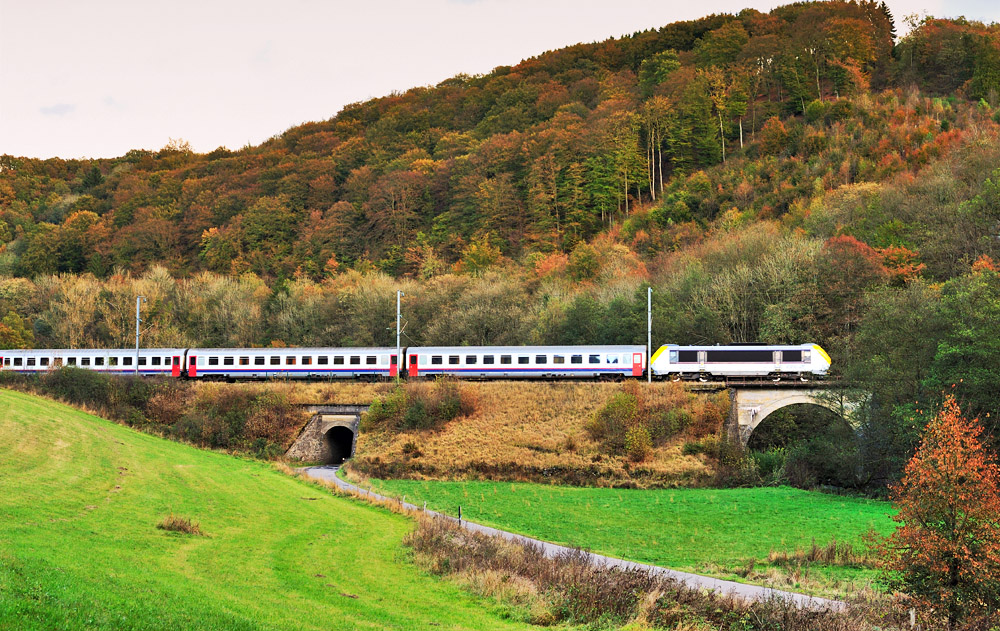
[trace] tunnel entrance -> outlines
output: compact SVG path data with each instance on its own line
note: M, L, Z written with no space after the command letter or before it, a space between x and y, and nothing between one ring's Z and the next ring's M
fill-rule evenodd
M336 426L329 429L324 436L329 455L326 463L339 465L352 456L355 434L349 427L340 426Z

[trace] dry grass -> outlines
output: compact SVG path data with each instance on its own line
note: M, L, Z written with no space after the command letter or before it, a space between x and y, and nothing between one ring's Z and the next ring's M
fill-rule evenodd
M157 524L156 528L167 531L200 536L208 536L201 529L199 524L192 521L190 518L178 516L171 513L171 514L165 517Z
M411 432L362 432L358 438L358 450L351 467L372 477L447 478L485 478L515 481L555 481L567 483L630 486L667 486L708 484L715 473L712 459L702 455L682 455L682 444L720 431L722 419L718 409L729 402L725 396L688 393L681 384L669 383L640 384L505 382L461 383L478 404L471 415L453 420L435 431ZM612 395L625 389L640 393L649 404L665 408L685 408L695 421L683 432L655 448L639 466L623 455L610 454L586 432L587 423Z
M778 600L748 602L688 588L678 582L643 571L592 566L579 551L548 559L538 546L464 531L452 522L420 516L416 530L405 541L413 550L415 562L429 572L450 578L478 595L496 602L512 617L537 624L580 624L603 628L720 629L736 631L768 630L801 631L820 629L835 631L858 631L880 629L902 629L906 614L904 609L887 600L855 604L845 613L802 611L790 603Z

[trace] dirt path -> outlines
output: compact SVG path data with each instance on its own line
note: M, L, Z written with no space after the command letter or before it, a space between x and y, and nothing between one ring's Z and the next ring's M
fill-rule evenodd
M794 603L798 607L807 609L841 611L848 607L845 602L753 585L723 580L646 564L638 563L587 552L592 564L623 569L639 569L680 582L691 588L709 590L747 600L758 600L781 599ZM540 545L547 557L554 557L573 549L463 520L459 524L470 531L503 537L513 541ZM343 480L336 475L337 466L322 466L301 469L307 476L333 483L343 489L363 494L379 500L396 500L364 489ZM453 521L459 521L452 517L428 510L426 514L443 517ZM419 511L423 508L406 502L401 505L410 510Z

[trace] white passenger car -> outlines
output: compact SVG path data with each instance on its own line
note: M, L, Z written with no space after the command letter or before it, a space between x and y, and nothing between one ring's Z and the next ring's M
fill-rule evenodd
M138 374L145 376L167 376L180 377L185 358L186 349L164 348L139 349L138 356L135 349L16 349L0 350L0 362L3 370L10 370L23 373L41 372L63 366L73 366L108 374L134 375L138 364Z
M268 379L272 378L323 379L374 379L395 377L397 373L396 348L258 348L254 349L218 348L193 348L187 350L186 375L191 378L218 379Z
M644 375L646 347L636 345L624 346L507 346L409 347L406 351L407 377L450 375L460 378L495 379L595 378L614 379Z

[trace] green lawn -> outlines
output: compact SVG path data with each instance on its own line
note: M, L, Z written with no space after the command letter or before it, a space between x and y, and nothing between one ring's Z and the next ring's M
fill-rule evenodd
M407 561L400 540L413 525L406 518L357 502L331 496L328 492L275 471L268 465L203 451L136 432L55 403L18 393L0 391L0 629L523 629L499 618L453 584L425 575ZM167 533L154 527L169 512L199 521L208 537Z
M732 577L725 569L743 566L750 559L766 559L771 550L792 551L829 543L832 538L857 545L870 527L883 534L892 531L891 506L884 502L829 495L790 488L630 490L570 487L517 483L372 480L376 488L415 503L428 502L428 508L455 515L460 504L467 519L566 545L579 546L609 555L673 568ZM813 566L812 572L830 581L865 582L874 575L867 569Z

